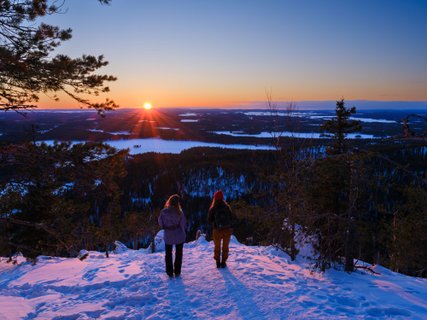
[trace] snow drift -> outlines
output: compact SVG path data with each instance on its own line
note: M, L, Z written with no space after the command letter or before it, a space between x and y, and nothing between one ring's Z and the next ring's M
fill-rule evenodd
M185 244L182 277L170 280L164 272L164 256L162 252L151 253L147 250L126 250L119 243L117 253L112 253L109 258L98 252L87 252L87 257L82 261L76 258L41 257L35 266L19 257L17 266L0 260L0 319L219 319L370 319L386 318L401 319L427 319L427 279L414 278L395 273L381 267L375 267L379 275L358 272L351 274L333 270L322 273L311 271L304 261L291 262L286 254L271 247L250 247L239 244L235 238L231 242L228 269L216 269L213 257L213 245L202 236L197 241Z

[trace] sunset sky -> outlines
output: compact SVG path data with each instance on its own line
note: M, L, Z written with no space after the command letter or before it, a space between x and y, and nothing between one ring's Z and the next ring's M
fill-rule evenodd
M73 38L65 43L58 51L76 57L82 54L104 54L110 65L101 71L117 76L119 80L110 85L111 91L108 96L124 107L138 107L150 100L155 107L221 107L253 105L266 99L265 90L271 90L275 100L284 101L349 99L427 101L427 0L362 0L354 1L330 0L179 0L114 0L110 6L101 6L96 0L67 0L64 6L65 13L48 17L48 23L73 28ZM43 96L39 106L61 108L78 106L75 102L63 98L58 104Z

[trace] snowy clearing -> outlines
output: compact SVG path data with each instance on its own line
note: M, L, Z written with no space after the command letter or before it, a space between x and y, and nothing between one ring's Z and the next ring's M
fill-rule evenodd
M0 319L182 319L388 319L427 319L427 279L414 278L395 273L381 267L374 268L380 275L365 274L360 272L349 274L331 269L323 274L310 271L303 261L290 262L288 256L272 247L246 247L233 239L230 248L230 256L227 269L216 269L212 256L213 244L205 241L203 237L196 242L185 244L182 277L170 280L164 272L164 252L148 253L144 250L128 250L105 259L102 253L90 252L86 260L41 257L36 266L26 262L16 266L0 261Z

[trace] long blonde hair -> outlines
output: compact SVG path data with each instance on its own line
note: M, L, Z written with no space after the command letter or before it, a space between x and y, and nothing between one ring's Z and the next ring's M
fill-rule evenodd
M169 197L165 204L164 208L170 207L174 208L177 214L181 214L182 213L182 209L180 203L180 197L178 194L174 194Z

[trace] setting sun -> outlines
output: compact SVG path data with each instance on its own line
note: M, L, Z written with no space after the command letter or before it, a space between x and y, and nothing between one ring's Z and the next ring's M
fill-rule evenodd
M143 106L145 110L151 110L152 108L152 104L149 102L145 102Z

